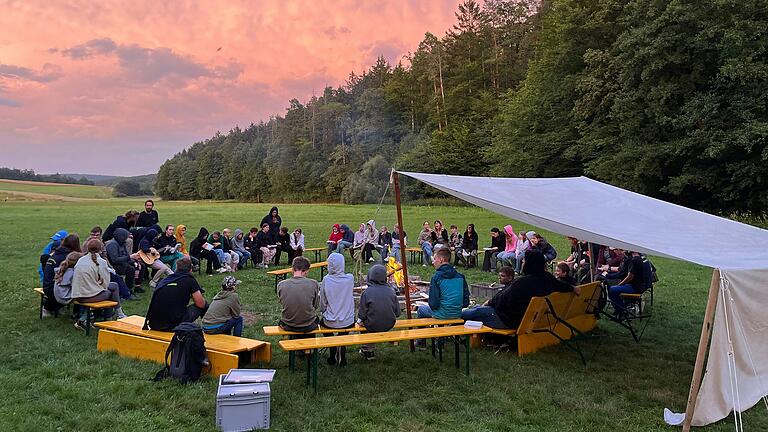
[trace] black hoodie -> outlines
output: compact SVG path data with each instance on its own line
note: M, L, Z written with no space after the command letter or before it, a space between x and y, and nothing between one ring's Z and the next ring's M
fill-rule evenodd
M102 235L102 241L105 243L113 238L115 230L119 228L124 228L122 229L130 230L131 226L125 217L121 215L116 217L115 221L108 226L104 231Z
M125 244L130 234L128 230L119 227L114 233L114 238L105 244L105 248L109 262L116 268L119 268L122 272L131 262L130 254L127 250Z
M266 222L269 226L269 235L273 244L276 244L278 242L279 228L281 227L282 221L281 217L280 217L278 208L275 206L270 209L270 211L262 220L259 229ZM275 219L277 220L273 220L272 215L273 211L277 212Z
M201 227L199 232L197 236L190 244L189 252L191 256L199 258L202 250L203 245L207 242L207 240L209 233L207 229L203 227Z
M394 325L401 312L397 294L393 285L387 283L387 272L385 267L377 263L369 269L367 281L367 287L361 295L358 312L358 317L369 332L378 332L389 331Z
M497 294L489 301L488 305L494 308L497 315L509 328L517 328L521 321L530 302L533 297L543 297L555 292L572 292L574 287L558 280L551 274L546 271L546 262L542 253L536 250L528 250L525 254L525 261L522 269L524 276L518 278Z
M471 235L468 231L465 231L463 238L462 249L466 251L476 251L478 248L478 236L473 223L468 225L472 227L472 231Z

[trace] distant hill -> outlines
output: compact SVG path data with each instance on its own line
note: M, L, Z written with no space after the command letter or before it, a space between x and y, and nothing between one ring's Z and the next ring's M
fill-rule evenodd
M118 181L126 179L136 181L143 184L151 184L153 189L156 176L156 174L150 174L135 176L114 176L110 175L84 174L75 173L73 174L61 174L63 175L75 178L80 178L84 177L89 180L93 181L95 185L110 186L114 186Z

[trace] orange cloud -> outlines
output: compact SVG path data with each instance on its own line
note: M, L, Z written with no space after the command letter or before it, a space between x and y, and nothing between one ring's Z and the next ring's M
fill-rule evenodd
M209 137L217 131L268 119L270 115L283 113L290 98L306 99L313 93L321 93L325 85L339 86L352 71L361 72L381 55L394 64L416 47L426 31L441 35L452 25L458 0L346 0L229 2L79 1L63 2L24 1L6 4L0 20L5 36L0 35L0 132L4 164L44 171L81 171L130 174L154 171L166 158L195 141ZM117 154L125 163L113 164Z

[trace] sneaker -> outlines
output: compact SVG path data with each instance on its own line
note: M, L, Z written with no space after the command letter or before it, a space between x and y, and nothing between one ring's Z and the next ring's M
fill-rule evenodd
M42 310L42 318L49 318L54 316L54 314L46 309L44 307Z
M86 322L82 320L78 320L74 323L74 327L77 329L84 331L86 331L87 325L86 327ZM93 328L93 326L90 327Z
M361 349L360 348L359 352L364 359L369 361L374 360L375 360L375 353L371 351L364 351Z
M157 284L157 282L153 280L149 282L149 286L154 290L156 288Z
M422 264L422 267L427 267L427 265L426 264Z
M117 312L116 315L118 320L121 319L127 318L127 316L126 314L122 312Z
M222 274L222 273L226 273L228 271L226 267L221 267L215 272Z
M370 257L372 258L369 258L369 262L372 262L370 263L374 262L374 258Z

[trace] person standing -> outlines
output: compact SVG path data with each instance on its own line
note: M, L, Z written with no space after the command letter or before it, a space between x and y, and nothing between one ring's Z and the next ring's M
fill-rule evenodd
M261 222L261 226L266 223L269 225L269 233L271 240L271 244L277 244L278 240L279 230L282 224L282 220L279 214L278 207L274 206L267 215L263 218Z
M399 224L394 224L393 228L392 237L392 246L391 255L395 257L397 264L401 263L401 256L402 252L407 246L407 235L405 231L401 231Z
M147 199L144 204L144 211L139 214L136 224L136 226L140 228L142 227L149 228L159 224L159 216L158 212L154 208L154 203L152 199Z

